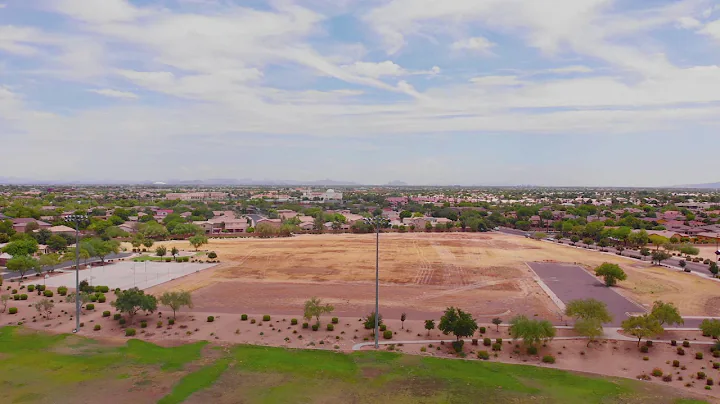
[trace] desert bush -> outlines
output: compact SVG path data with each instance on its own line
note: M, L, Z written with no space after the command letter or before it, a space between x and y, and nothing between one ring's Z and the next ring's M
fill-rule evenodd
M702 380L703 380L707 377L706 376L705 372L700 371L698 372L697 373L697 379Z
M309 324L306 322L305 321L302 325L303 330L304 329L308 329L309 328Z
M119 324L121 325L125 325L126 323L126 319L124 318L120 318L118 321Z
M713 378L707 378L706 383L707 386L711 386L714 385L714 381Z
M716 369L720 369L720 362L714 362L713 364L713 368Z
M215 319L214 316L208 316L207 318L207 322L214 322Z
M296 325L298 324L298 320L294 318L292 319L291 320L291 325Z
M388 330L387 330L383 332L383 338L386 339L392 339L393 335L392 331Z
M333 317L331 320L332 324L337 324L339 323L339 319L337 317Z
M489 360L490 356L488 352L483 350L484 351L478 351L477 354L478 358L484 360Z
M482 334L486 333L486 327L479 327L479 331L481 335Z
M683 346L683 347L687 348L690 347L690 342L688 340L684 340L682 344Z
M672 365L672 366L677 368L678 366L679 368L680 364L679 360L673 360Z
M248 315L246 314L242 314L241 317L241 321L247 321L248 317Z
M478 344L478 339L473 338L471 341L471 343L473 346L477 346Z
M104 293L108 293L110 289L109 288L108 286L98 286L95 288L96 292Z
M379 324L379 331L382 332L386 331L387 330L387 326L385 324L381 324L380 326Z
M537 355L538 351L537 347L533 346L529 346L528 348L527 346L527 354L530 355Z
M255 319L251 319L250 323L253 324L257 323L256 322L256 320Z
M14 307L10 307L8 310L8 314L17 314L18 312L18 308Z
M677 354L682 356L685 355L685 352L683 348L682 347L678 347L677 350Z
M20 300L20 295L18 294L14 294L13 296L13 300L18 301Z
M95 305L93 304L87 304L86 306L86 310L93 310L95 309Z
M648 353L649 351L649 347L646 345L644 345L640 347L640 351L643 353Z
M147 321L144 321L144 320L140 322L141 328L147 328Z
M43 293L44 296L47 297L53 297L54 294L53 293L51 290L45 290Z
M672 380L672 375L669 374L664 376L663 375L662 380L665 382L671 382Z
M497 338L496 341L496 343L501 344L502 344L503 341L502 338Z
M545 355L544 357L543 355L542 361L543 363L554 364L556 360L554 356L550 355Z
M492 344L492 342L490 338L484 338L483 341L483 345L486 346L491 346Z
M20 296L20 300L26 300L28 299L28 295L26 294L21 294Z
M313 324L311 328L312 328L312 331L318 331L319 327L319 325L317 324Z
M647 340L645 344L648 347L652 347L653 345L653 341L651 340Z
M106 300L106 296L102 295L98 297L98 303L105 303L107 299Z
M102 316L103 317L109 317L111 316L111 312L109 311L103 311Z
M652 376L659 377L663 376L663 371L659 368L654 368L652 371Z
M113 315L113 319L116 320L116 321L121 319L122 315L119 313L117 313Z
M169 319L168 320L168 325L174 325L175 323L175 319L171 318Z
M696 352L695 357L698 360L702 360L704 355L703 354L702 352Z
M97 295L91 295L90 297L90 301L93 302L97 302L98 298Z
M671 340L671 346L675 346L677 345L677 341L675 340Z
M457 341L453 341L451 345L452 345L455 351L455 352L459 353L463 351L464 341L462 340L455 340Z
M269 315L264 315L263 317L263 321L266 322L272 321L271 320L271 316Z
M98 331L102 329L100 328L102 328L100 324L96 324L93 329L95 330L93 331Z
M645 356L641 359L643 359L643 361L649 361L649 357L647 356Z
M14 294L18 294L18 290L16 289L12 289L11 294L16 295Z
M30 285L27 287L27 291L29 292L33 292L35 290L35 286L34 285Z
M137 335L136 334L136 330L133 328L127 328L125 331L125 336L129 337Z
M327 331L334 331L334 325L332 324L327 324Z
M495 351L501 351L502 349L502 344L500 343L496 343L492 344L492 350Z

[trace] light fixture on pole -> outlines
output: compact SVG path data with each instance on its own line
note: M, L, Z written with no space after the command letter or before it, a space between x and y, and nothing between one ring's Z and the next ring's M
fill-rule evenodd
M84 215L70 215L65 218L65 220L74 224L75 225L76 239L76 249L75 253L76 257L76 287L75 291L76 309L76 326L72 333L78 333L80 326L80 312L81 300L80 296L79 265L80 252L79 239L79 229L80 223L85 221L88 218Z
M384 218L380 216L376 216L374 217L364 218L365 223L375 228L376 234L376 282L375 321L374 329L375 341L375 349L379 348L379 272L379 239L380 229L388 226L388 221Z

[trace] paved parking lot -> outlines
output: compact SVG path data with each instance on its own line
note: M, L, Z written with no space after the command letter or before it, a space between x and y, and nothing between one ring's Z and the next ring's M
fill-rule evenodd
M80 280L86 280L92 285L108 285L111 289L116 288L127 289L133 287L144 289L193 273L207 269L217 264L162 262L131 262L123 261L100 267L91 268L80 271ZM46 285L51 287L64 286L74 288L75 282L75 271L66 269L66 273L54 275L46 280Z
M614 316L614 321L607 325L619 326L622 321L628 317L626 313L633 313L646 312L644 308L630 301L612 289L607 287L597 278L580 267L575 265L555 263L535 263L527 263L542 282L564 303L577 299L593 298L606 303L610 312Z

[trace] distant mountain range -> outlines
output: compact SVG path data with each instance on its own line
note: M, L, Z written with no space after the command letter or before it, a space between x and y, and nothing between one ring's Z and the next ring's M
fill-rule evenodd
M677 188L698 189L720 189L720 182L716 182L715 183L695 184L677 186L672 188Z
M362 184L350 181L340 181L328 179L309 181L287 180L255 180L247 178L240 179L220 178L216 178L201 180L194 180L172 179L160 181L139 181L117 180L76 180L72 181L42 180L13 177L0 177L0 185L126 185L172 185L195 186L219 186L224 185L247 186L299 186L303 185L314 186L357 186Z

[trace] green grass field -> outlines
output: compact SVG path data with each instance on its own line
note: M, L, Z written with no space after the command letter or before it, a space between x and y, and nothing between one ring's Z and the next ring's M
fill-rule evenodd
M18 327L4 327L0 332L0 403L72 403L102 400L105 404L124 403L327 403L510 403L687 404L704 402L682 399L682 391L670 390L662 385L637 382L630 380L589 377L552 369L485 362L439 359L386 352L357 352L350 355L326 351L294 350L253 346L214 347L205 342L166 348L133 339L120 346L69 335L52 335L29 331Z

